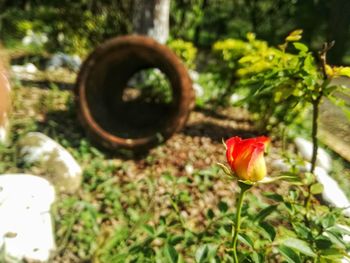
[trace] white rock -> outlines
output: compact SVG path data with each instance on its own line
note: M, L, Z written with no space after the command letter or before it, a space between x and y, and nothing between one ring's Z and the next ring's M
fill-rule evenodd
M37 164L44 169L47 176L46 178L53 183L57 190L70 193L75 192L80 186L82 179L82 169L70 153L59 144L44 134L37 132L30 132L20 139L18 143L20 157L23 158L24 162L28 164Z
M192 175L194 171L194 169L193 165L189 164L188 164L185 166L185 170L188 175Z
M343 229L348 232L350 232L350 227L345 225L338 224L337 226ZM350 244L350 235L346 234L344 236L343 234L343 239L345 242Z
M5 142L7 137L8 137L7 133L7 129L3 126L0 126L0 141L1 143Z
M192 88L193 86L194 92L195 90L196 97L202 97L204 94L204 90L202 86L198 83L199 77L199 73L197 71L193 70L189 70L189 75L193 83Z
M63 53L59 52L59 53L54 54L48 62L47 65L47 69L52 71L53 70L57 70L57 69L62 67L66 67L74 71L79 71L80 65L81 67L82 62L79 56L75 55L70 55Z
M343 210L344 215L350 217L350 202L343 191L339 186L337 182L331 177L328 174L325 169L324 169L320 167L316 167L314 173L318 182L322 184L324 186L324 190L322 194L322 198L327 202L332 205L338 208L347 208Z
M299 137L294 140L298 150L305 160L311 162L312 157L313 145L311 142L305 139ZM331 159L327 152L323 149L320 147L318 147L317 157L316 164L324 169L329 172L331 169Z
M237 94L232 94L230 98L230 103L231 103L233 104L238 102L244 98L244 96Z
M202 97L204 95L204 91L202 86L201 85L197 83L193 83L193 85L192 85L194 90L197 97Z
M22 73L28 73L33 74L37 72L38 70L36 66L35 65L31 63L28 63L24 65L14 65L11 67L12 71L19 74Z
M291 167L290 165L286 163L283 159L278 159L274 160L270 163L272 167L272 168L280 170L284 172L288 171Z
M310 165L309 163L306 163L304 166L296 163L295 161L291 160L291 163L287 163L285 160L281 159L276 159L271 162L272 169L273 168L274 168L284 172L289 171L292 169L292 165L297 167L296 168L301 172L305 172L309 171L311 166Z
M33 45L41 47L42 46L48 41L48 38L46 34L44 33L33 32L32 30L27 30L26 35L22 40L23 45L27 46L29 45Z
M21 262L25 259L43 262L47 262L55 248L55 244L53 232L52 221L50 213L50 208L55 199L55 191L52 185L46 180L36 176L24 174L6 174L0 176L0 262Z
M193 70L189 70L188 72L189 72L190 77L194 83L195 82L198 81L199 77L199 73L197 71Z
M327 171L322 167L316 166L314 173L317 181L323 185L324 189L322 196L323 200L329 204L335 207L340 208L347 208L343 210L344 215L350 217L350 202L349 200L335 179L328 175ZM271 162L271 166L276 169L283 171L287 171L291 169L291 165L287 163L282 159L278 159ZM305 172L310 170L311 164L306 162L305 166L297 165L298 171Z

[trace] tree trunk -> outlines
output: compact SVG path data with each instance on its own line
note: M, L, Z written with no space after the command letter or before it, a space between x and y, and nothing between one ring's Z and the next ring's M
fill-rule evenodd
M133 19L134 33L142 35L146 35L151 37L163 44L167 41L169 34L169 18L170 4L170 0L134 0L134 12Z

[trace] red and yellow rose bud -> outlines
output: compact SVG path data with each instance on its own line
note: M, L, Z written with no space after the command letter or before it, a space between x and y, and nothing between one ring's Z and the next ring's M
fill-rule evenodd
M268 137L261 136L261 137L246 139L242 139L239 137L233 137L229 139L225 142L227 148L226 153L227 161L232 171L240 180L247 181L256 182L262 180L266 175L266 165L264 157L265 148L270 141Z

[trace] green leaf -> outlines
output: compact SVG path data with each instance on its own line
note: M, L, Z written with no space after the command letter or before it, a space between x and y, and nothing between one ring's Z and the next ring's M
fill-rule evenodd
M254 248L254 243L250 238L250 237L245 234L241 233L239 233L238 236L238 240L250 247L253 248Z
M323 192L324 188L322 184L320 183L316 183L312 185L311 184L310 191L313 194L321 194Z
M307 56L304 61L304 68L303 66L304 70L308 73L311 73L311 75L314 71L315 73L316 68L314 64L314 60L311 54ZM312 77L314 76L311 76L309 77L311 82L316 82L314 78ZM312 79L314 80L311 80Z
M330 249L326 249L320 250L321 254L321 257L327 259L333 260L337 260L338 261L335 262L339 262L338 260L341 259L345 256L344 255L342 251L338 249L334 248L328 248Z
M308 228L304 225L300 223L294 223L292 224L293 228L299 237L300 237L304 239L310 239L312 236L312 234L309 228Z
M315 257L316 255L308 243L302 240L295 238L289 238L282 240L282 244L285 246L297 251L303 254L311 257Z
M208 247L207 245L203 245L201 246L196 250L195 257L197 263L201 263L204 262L207 256L208 252Z
M301 263L301 260L299 256L295 251L288 247L281 245L278 248L278 249L281 253L287 260L290 263Z
M217 252L218 246L213 244L209 244L208 247L208 255L207 257L210 262L216 262L215 257Z
M327 235L327 236L332 242L334 244L339 247L344 249L346 246L346 244L342 237L343 236L338 233L333 231L326 230L328 231L325 231L325 235Z
M321 236L315 239L315 241L316 247L321 250L330 248L332 246L332 242L329 238L324 236Z
M225 174L229 176L233 176L233 174L230 169L231 168L229 168L225 165L221 163L218 162L217 164L222 170Z
M338 70L338 74L341 76L345 76L350 78L350 67L339 67Z
M218 209L219 207L220 212L224 213L227 212L228 208L228 206L226 202L220 201L218 204Z
M278 205L273 205L269 206L261 210L256 216L254 220L257 222L259 222L263 220L273 212L276 210L277 206Z
M292 215L293 213L294 215L295 209L294 211L294 206L289 202L284 202L284 203L286 207Z
M299 30L295 30L288 35L285 39L285 41L290 42L292 42L300 40L302 36L301 35L303 31L298 29Z
M253 251L251 254L251 259L252 259L254 263L264 263L265 261L264 262L264 258L263 256L258 254L257 252Z
M269 235L270 241L273 241L274 240L276 236L276 232L273 226L270 224L266 222L260 222L259 226Z
M283 196L278 194L272 193L267 193L263 194L266 195L264 196L270 199L278 202L282 202L284 201Z
M206 262L210 263L211 262L216 262L215 258L217 251L218 246L217 245L209 244L204 244L206 245L201 245L196 251L195 255L195 259L197 263L202 263Z
M333 214L329 214L327 215L323 218L321 222L324 229L325 228L329 228L335 225L336 219L336 218Z
M176 236L172 236L170 239L169 243L174 246L178 244L179 243L184 240L184 236L182 235L174 235Z
M304 44L299 42L294 42L293 44L296 49L302 51L302 52L306 52L308 51L308 47Z
M342 235L350 235L350 231L349 227L342 225L338 224L340 225L335 225L328 228L327 230L330 231L341 234Z
M300 35L304 32L303 31L302 29L297 29L293 31L289 34L289 36L293 36Z
M155 233L155 231L153 227L149 225L144 225L143 227L144 229L148 235L153 236Z
M179 257L177 252L174 247L168 244L164 247L164 254L168 262L173 263L177 263L178 257Z
M215 215L212 209L208 209L207 213L207 217L210 219L213 219Z

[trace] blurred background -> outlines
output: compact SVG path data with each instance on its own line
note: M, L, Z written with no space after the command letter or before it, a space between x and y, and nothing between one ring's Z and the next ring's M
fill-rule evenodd
M335 40L336 44L329 54L329 63L334 64L350 64L350 19L348 15L350 11L350 1L346 0L224 0L172 0L170 10L170 39L180 38L192 42L200 49L208 49L217 40L228 38L244 38L247 32L255 32L258 38L268 41L272 45L279 44L288 32L296 28L304 28L304 36L303 41L317 51L325 40ZM13 47L20 44L26 43L25 37L35 37L31 44L36 45L43 43L47 51L60 51L73 54L84 55L93 49L97 44L110 37L130 33L134 31L132 20L136 0L79 0L75 1L61 0L0 0L0 39L6 47Z
M251 137L268 134L273 139L267 160L269 176L281 175L282 169L299 176L299 171L311 157L312 143L306 141L302 147L295 142L317 137L312 132L312 107L309 96L323 81L317 54L326 41L335 41L335 46L326 54L330 65L350 65L350 0L59 0L0 0L0 59L8 69L12 91L12 109L9 120L11 131L8 145L0 145L0 178L5 174L32 174L51 180L59 191L51 212L55 233L40 231L57 243L53 254L44 239L43 248L55 263L166 262L231 262L225 246L231 243L231 225L237 186L233 180L224 178L217 161L226 163L222 140L232 136ZM78 73L86 56L107 39L133 33L145 33L166 44L185 63L196 95L195 105L183 130L167 141L145 153L135 154L121 149L116 153L102 150L87 138L87 133L77 120L77 100L73 93ZM320 237L320 230L338 223L348 225L349 221L315 201L315 219L304 226L300 203L314 185L306 176L301 178L305 188L284 182L260 186L246 196L249 200L243 210L246 235L240 237L246 241L240 253L246 257L246 262L287 262L311 262L309 250L327 253L331 250L336 261L345 254L339 232L328 232ZM321 174L327 178L326 201L340 209L350 206L350 67L333 67L341 77L328 85L319 112L319 143L326 160L333 165ZM173 90L168 78L158 67L150 67L136 73L123 88L123 103L142 101L156 106L171 103ZM54 163L29 163L19 153L32 142L33 130L36 135L65 150L76 173L72 176L65 176L55 148L51 152ZM289 261L280 248L280 241L288 236L301 238L301 246L291 247L292 255L297 255L297 261ZM145 112L134 106L137 118L126 118L144 122ZM5 254L0 237L0 262ZM140 135L140 129L128 132L135 137ZM19 191L11 190L15 204ZM16 236L9 232L5 236L11 241ZM35 230L24 215L25 225ZM38 233L32 231L31 239L37 240ZM310 233L319 233L310 240ZM148 121L149 127L153 128L154 122ZM273 203L284 201L284 206ZM38 189L27 185L28 190ZM288 36L296 39L287 41Z

